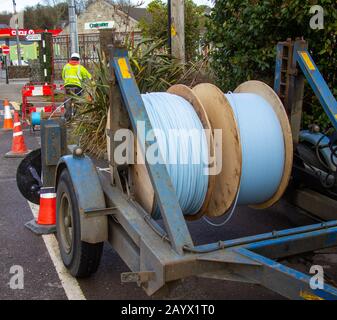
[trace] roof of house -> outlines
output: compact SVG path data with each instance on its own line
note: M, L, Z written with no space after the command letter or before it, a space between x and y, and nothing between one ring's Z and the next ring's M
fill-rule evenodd
M128 14L134 19L138 21L139 21L142 19L143 19L148 22L151 22L152 18L151 14L145 9L147 8L134 8L130 7L132 8L127 8L124 10L123 11Z
M152 16L151 15L146 9L147 8L132 7L128 6L122 7L117 6L118 9L126 14L127 14L132 18L137 21L139 21L142 19L144 19L149 22L152 20ZM104 0L102 1L111 6L114 6L113 3L108 0Z
M149 22L152 20L152 16L151 15L146 9L147 8L142 8L129 6L121 7L117 6L120 10L127 14L132 18L137 21L139 21L142 19L144 19ZM109 5L113 6L112 2L111 2L108 0L102 0Z

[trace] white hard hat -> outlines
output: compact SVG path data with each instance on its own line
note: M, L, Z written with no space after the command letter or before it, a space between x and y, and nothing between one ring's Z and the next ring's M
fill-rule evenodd
M80 59L80 57L79 53L73 53L71 56L72 60L74 58Z

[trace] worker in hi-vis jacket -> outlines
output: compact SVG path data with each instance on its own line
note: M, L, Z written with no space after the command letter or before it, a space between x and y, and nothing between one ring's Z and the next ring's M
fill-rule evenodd
M69 96L72 92L77 95L81 95L83 91L83 81L93 78L86 68L80 64L80 55L77 53L73 53L70 60L64 67L62 73L62 77L64 82L64 86L69 100ZM74 114L73 106L71 102L69 103L65 103L65 110L66 108L65 117L68 121Z

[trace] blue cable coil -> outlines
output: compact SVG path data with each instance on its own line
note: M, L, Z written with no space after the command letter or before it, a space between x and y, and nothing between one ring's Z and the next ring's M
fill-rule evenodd
M153 129L161 155L165 163L175 189L180 206L184 215L194 215L200 210L204 202L208 188L208 149L207 138L202 124L193 107L188 101L181 97L170 93L151 93L147 94L143 94L142 98ZM152 217L158 218L161 215L157 207ZM148 151L147 156L148 161L150 160Z
M184 215L195 215L201 208L205 199L208 188L209 179L207 166L209 153L206 135L201 122L191 104L183 98L169 93L152 93L141 95L156 137L159 149L166 165ZM271 105L264 99L257 94L245 93L230 93L225 95L235 115L239 130L242 149L242 167L241 180L235 205L251 205L265 203L275 194L279 187L283 176L285 160L285 146L283 134L280 122ZM172 129L187 133L185 135L172 135ZM161 216L157 207L152 214L155 219Z
M32 112L31 115L31 122L32 126L39 126L41 122L41 112Z
M266 100L257 94L247 93L230 93L225 95L235 115L239 129L242 148L242 167L240 191L238 197L238 205L255 205L263 203L271 199L278 189L280 185L283 175L285 163L285 146L282 128L279 120L272 107Z

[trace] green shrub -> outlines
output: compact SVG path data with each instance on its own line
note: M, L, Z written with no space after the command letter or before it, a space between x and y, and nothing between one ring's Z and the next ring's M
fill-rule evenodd
M315 61L333 93L337 96L337 11L336 0L311 1L307 0L289 0L285 1L273 0L217 0L210 16L207 38L213 44L212 57L212 66L219 86L224 90L234 90L236 86L245 81L251 79L263 80L273 87L275 67L276 44L280 41L284 41L288 38L304 37L309 43L309 49ZM306 89L304 127L311 121L317 122L325 129L328 125L328 121L311 89L307 85ZM324 29L311 29L309 23L312 16L309 12L310 8L314 3L322 6L324 10Z
M110 73L107 61L105 55L99 55L99 61L94 64L93 73L93 80L84 84L85 94L82 96L72 96L77 106L78 112L72 124L72 135L79 141L75 141L88 153L99 158L103 156L106 151L106 137L105 133L109 103L109 83ZM150 39L145 40L132 50L129 47L129 59L136 80L141 93L152 92L165 91L171 86L178 83L184 84L192 86L198 83L200 78L208 77L204 73L204 65L208 62L205 60L195 63L182 64L164 52L162 47L165 40L160 40L154 41Z

